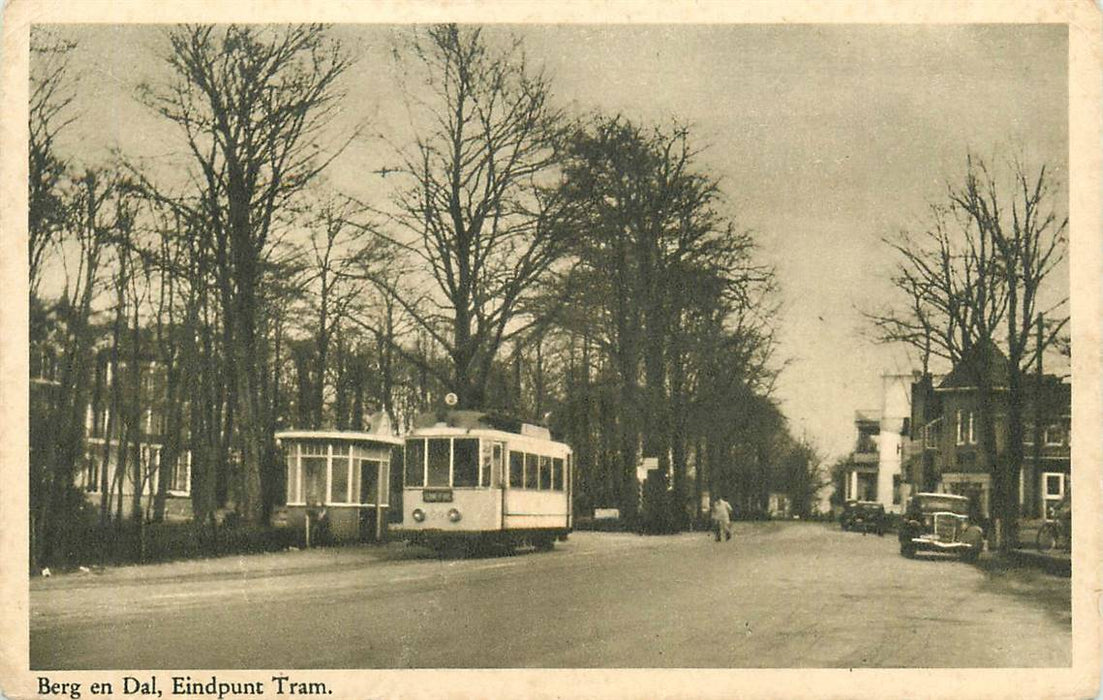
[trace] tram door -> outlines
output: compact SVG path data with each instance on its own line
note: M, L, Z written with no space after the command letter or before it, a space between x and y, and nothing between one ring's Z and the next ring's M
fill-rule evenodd
M363 507L359 508L359 528L361 540L374 540L376 535L376 522L379 498L378 483L378 476L382 466L380 460L366 459L360 459L360 471L361 475L359 500L360 504L376 504L371 508Z

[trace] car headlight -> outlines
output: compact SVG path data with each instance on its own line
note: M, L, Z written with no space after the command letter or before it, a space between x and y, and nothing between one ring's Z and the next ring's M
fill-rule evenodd
M419 508L417 508L412 511L412 516L415 521L420 523L424 521L426 516L424 511Z
M460 521L462 517L461 513L455 508L453 508L448 511L448 518L451 522L455 523Z

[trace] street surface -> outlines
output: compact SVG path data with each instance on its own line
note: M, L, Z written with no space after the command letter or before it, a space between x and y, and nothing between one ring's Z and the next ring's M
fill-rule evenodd
M552 552L441 560L423 549L402 546L338 548L115 569L100 575L70 575L31 580L31 669L345 668L768 667L1057 667L1071 664L1070 580L1027 569L1002 570L983 560L978 567L932 556L909 561L898 555L896 537L863 536L818 523L736 523L734 541L718 544L703 533L661 537L578 532Z

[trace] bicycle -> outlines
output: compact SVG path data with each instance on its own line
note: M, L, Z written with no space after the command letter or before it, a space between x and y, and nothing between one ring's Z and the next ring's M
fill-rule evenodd
M1045 522L1038 531L1036 538L1036 546L1039 551L1049 551L1057 547L1064 550L1070 549L1070 540L1067 526L1063 520L1057 519L1053 519Z

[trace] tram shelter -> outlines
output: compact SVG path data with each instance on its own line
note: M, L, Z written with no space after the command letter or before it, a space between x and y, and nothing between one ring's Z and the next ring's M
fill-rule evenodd
M297 430L276 432L276 440L285 457L286 471L286 503L281 524L304 532L307 545L324 537L339 542L382 540L385 534L388 510L391 506L391 474L401 475L402 443L400 438L384 434L352 431L319 431Z

